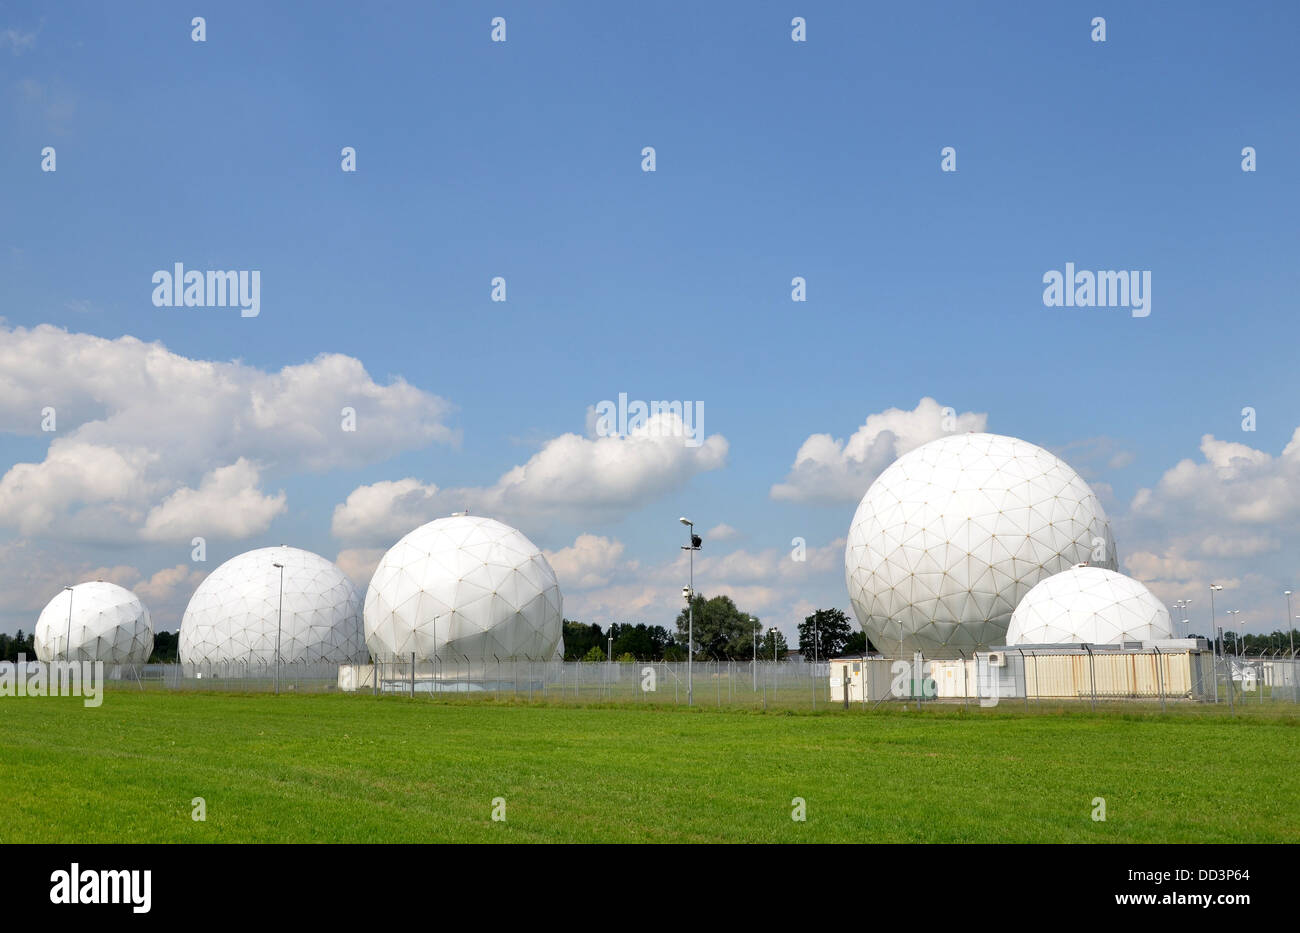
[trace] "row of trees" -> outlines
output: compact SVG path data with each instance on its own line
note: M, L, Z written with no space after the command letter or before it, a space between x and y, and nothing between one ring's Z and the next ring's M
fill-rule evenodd
M739 609L729 596L717 596L710 598L696 593L690 605L694 615L694 634L697 657L706 660L744 660L753 658L781 660L787 656L790 650L783 633L775 629L765 630L759 618ZM798 626L798 650L807 660L828 658L847 654L861 654L873 649L863 633L841 609L818 609ZM676 641L684 648L687 643L690 620L687 609L683 609L676 620Z
M19 654L23 654L28 660L35 660L34 640L33 635L24 633L20 628L15 635L0 634L0 661L16 662Z
M1243 636L1237 632L1224 630L1222 639L1216 639L1214 647L1222 654L1243 656L1278 655L1285 657L1290 655L1293 644L1300 658L1300 630L1285 632L1277 630L1269 634L1258 634L1248 633ZM1199 638L1209 638L1193 633L1188 637Z
M598 624L586 624L565 619L564 624L565 661L605 661L612 638L614 659L622 661L635 661L685 660L684 650L679 650L668 630L661 626L648 626L642 623L636 625L612 623L606 631Z
M697 660L749 660L756 656L762 660L783 660L790 654L790 648L783 633L775 629L765 629L757 617L742 611L729 596L708 597L697 593L690 604L694 614L694 635ZM608 659L611 639L614 659L620 661L684 661L686 657L690 619L686 608L676 618L674 634L663 627L614 623L607 630L598 625L564 620L565 659L571 661L603 661ZM798 651L807 659L833 657L845 654L860 654L873 649L864 634L841 609L815 611L799 625Z

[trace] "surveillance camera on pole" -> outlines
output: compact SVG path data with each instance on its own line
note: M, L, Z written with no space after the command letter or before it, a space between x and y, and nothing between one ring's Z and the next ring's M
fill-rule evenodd
M694 533L692 521L683 516L678 519L680 523L688 527L689 531L689 545L681 547L689 552L690 579L689 586L683 589L683 596L688 602L688 706L693 704L693 597L694 593L693 580L693 553L701 548L702 538Z

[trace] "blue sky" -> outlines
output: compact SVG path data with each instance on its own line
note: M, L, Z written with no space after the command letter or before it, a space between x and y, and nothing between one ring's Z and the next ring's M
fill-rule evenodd
M0 557L10 597L0 628L27 627L64 578L107 572L152 597L160 626L173 628L200 574L246 548L283 541L321 552L361 575L393 523L374 517L373 534L337 535L334 510L358 488L395 480L481 491L567 433L587 436L587 408L616 397L704 401L704 432L725 438L725 458L649 464L591 510L548 503L545 483L503 511L557 561L571 618L669 623L677 606L678 514L737 533L710 540L701 591L725 591L789 632L809 605L848 605L836 551L856 502L773 498L810 434L849 438L871 415L933 399L1061 454L1096 486L1112 515L1124 567L1170 601L1226 579L1252 630L1280 625L1280 589L1297 581L1298 455L1282 454L1300 424L1296 345L1298 8L1289 4L798 4L471 3L382 7L213 4L189 12L167 5L0 4L0 347L9 346L0 415ZM248 381L334 353L355 359L377 388L402 380L422 395L353 453L308 457L291 432L215 444L186 410L212 394L197 375L152 385L175 403L159 414L147 393L104 388L112 370L88 374L76 352L110 360L126 336L161 344L177 361L239 361ZM241 456L252 465L229 489L275 500L210 540L206 566L189 561L190 535L146 514ZM260 269L262 313L153 307L150 275L177 262L191 269ZM1151 270L1153 313L1044 307L1042 275L1071 261L1083 268ZM97 448L131 447L140 471L108 491L51 463L51 443L92 434ZM773 571L795 535L826 552L796 574ZM55 436L38 430L42 396L64 402ZM450 501L428 492L412 527ZM190 41L190 16L206 16L207 42ZM341 147L356 147L358 172L340 171ZM490 42L490 19L507 18L507 42ZM790 41L794 15L807 18L808 42ZM942 147L956 147L957 172L940 172ZM1241 172L1242 147L1256 147L1258 172ZM1094 15L1107 17L1107 42L1090 41ZM792 277L806 277L808 301L790 301ZM490 301L492 277L507 279L508 301ZM56 147L57 172L39 171L44 146ZM657 171L641 172L642 147L656 147ZM1242 431L1244 406L1256 409L1257 431Z

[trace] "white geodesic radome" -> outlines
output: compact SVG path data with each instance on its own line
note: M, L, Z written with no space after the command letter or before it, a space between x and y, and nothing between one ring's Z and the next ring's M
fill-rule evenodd
M133 592L115 584L103 581L84 582L61 591L48 603L39 616L34 632L35 653L40 661L101 661L107 664L145 664L153 651L154 636L152 621L148 610Z
M281 663L358 663L366 660L362 621L362 598L360 592L335 564L317 554L293 547L279 546L248 551L223 563L198 586L185 611L180 629L179 652L181 662L197 665L272 669L276 664L277 628L279 633ZM281 572L274 564L283 564L283 613L281 617Z
M369 584L364 613L366 640L373 657L383 660L408 658L413 654L420 660L438 658L444 661L510 659L552 660L561 642L563 622L561 593L554 573L542 552L518 530L483 516L457 515L427 523L402 538L382 558Z
M1100 567L1080 565L1049 577L1039 583L1022 599L1012 615L1006 636L1007 646L1062 644L1117 644L1130 641L1154 641L1174 638L1169 611L1142 583L1128 576Z
M1102 506L1085 481L1066 463L1042 448L1017 438L981 433L948 435L911 451L890 465L868 489L851 523L845 553L846 582L856 616L872 643L885 654L921 652L927 657L951 658L1003 642L1013 610L1037 582L1084 561L1112 569L1118 565L1114 540Z

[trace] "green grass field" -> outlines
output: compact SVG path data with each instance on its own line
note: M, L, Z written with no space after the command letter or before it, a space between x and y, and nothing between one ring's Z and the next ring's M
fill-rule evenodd
M1292 706L1229 717L1223 708L1181 708L1165 717L1153 712L941 708L792 714L622 706L536 705L486 699L437 700L338 694L285 696L113 691L96 710L73 698L0 700L0 842L578 841L726 842L1279 842L1300 840L1300 719ZM191 820L193 797L206 799L207 821ZM506 821L491 820L494 797L506 798ZM794 797L806 800L806 822L791 820ZM1092 820L1094 797L1106 798L1106 822Z

